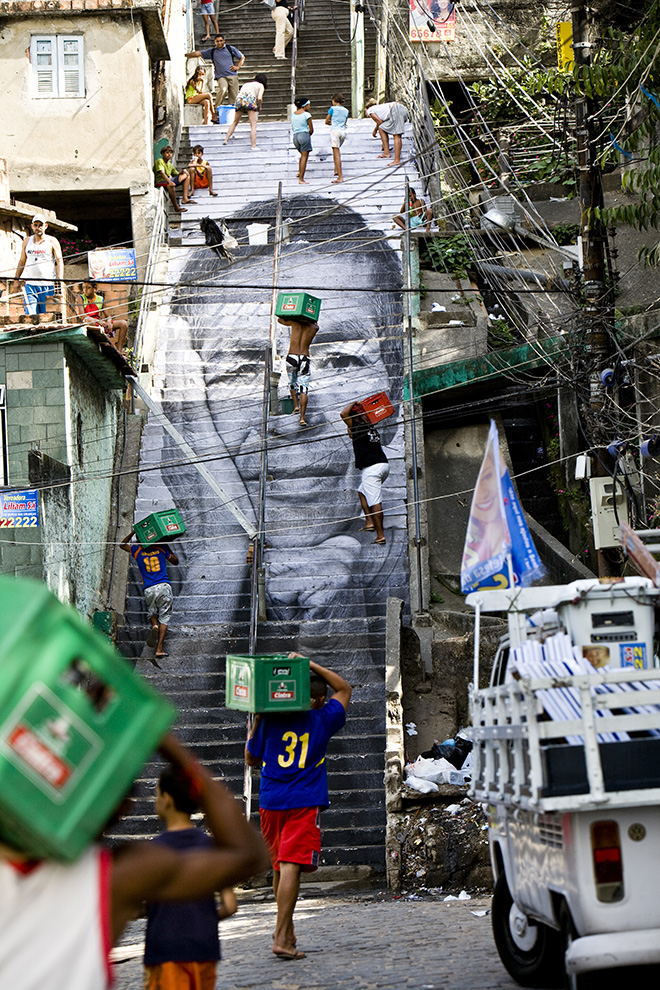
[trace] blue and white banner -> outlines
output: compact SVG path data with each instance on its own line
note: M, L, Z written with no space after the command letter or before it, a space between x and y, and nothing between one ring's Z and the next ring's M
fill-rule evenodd
M0 528L10 528L39 527L38 500L38 490L8 491L0 491Z
M477 480L472 501L461 568L461 590L466 594L480 588L502 588L510 586L512 573L514 584L526 585L543 574L543 567L531 537L507 467L500 456L498 432L495 423L491 422L484 458Z
M136 282L138 277L135 250L126 248L119 249L101 248L88 252L88 268L90 277L95 281L104 282L120 281L125 282Z

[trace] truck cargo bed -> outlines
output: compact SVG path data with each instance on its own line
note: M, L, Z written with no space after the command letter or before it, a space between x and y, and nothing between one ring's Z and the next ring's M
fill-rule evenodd
M471 734L474 742L471 796L483 803L499 802L541 813L652 804L660 802L660 682L657 671L635 671L619 669L578 676L523 679L471 693L473 720ZM566 718L549 717L548 708L556 714L568 689L579 696L578 712Z

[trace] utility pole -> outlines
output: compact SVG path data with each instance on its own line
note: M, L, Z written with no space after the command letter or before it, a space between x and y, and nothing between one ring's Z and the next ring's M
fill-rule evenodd
M351 116L355 119L359 118L363 113L365 98L364 85L365 81L364 72L364 47L365 43L364 30L364 7L357 1L351 8L350 22L351 38L352 86Z
M605 251L607 232L602 221L594 217L593 210L603 206L602 172L596 155L593 102L585 93L582 86L582 94L576 94L576 133L580 200L583 286L585 303L583 325L585 336L585 364L589 382L588 399L580 404L583 423L587 431L589 444L602 449L600 455L592 459L596 475L608 475L602 461L609 458L604 449L612 442L611 432L614 424L610 415L604 415L607 399L601 381L601 372L608 366L611 348L612 312L606 280ZM575 0L572 8L573 60L578 68L591 66L592 43L589 38L589 25L584 0ZM597 550L598 575L602 577L617 575L621 569L601 550Z
M579 193L581 213L582 262L585 302L585 323L587 352L590 357L590 405L592 410L598 410L603 405L603 393L600 376L610 354L609 313L605 275L605 240L607 236L604 224L593 216L593 209L603 205L602 177L594 146L593 103L584 93L576 96L576 133L579 176ZM590 66L592 44L588 38L588 23L585 3L580 0L572 8L573 47L575 65L586 67Z

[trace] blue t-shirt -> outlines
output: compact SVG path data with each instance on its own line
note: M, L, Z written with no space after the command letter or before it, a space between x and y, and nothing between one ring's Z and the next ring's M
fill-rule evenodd
M309 127L307 122L312 116L309 112L304 111L301 113L292 112L291 117L292 129L294 134L300 132L309 133Z
M130 549L131 554L137 563L142 577L144 589L162 583L171 583L168 576L165 561L171 558L170 552L158 547L146 548L133 544Z
M218 922L215 899L212 895L199 900L186 902L161 902L148 904L145 942L144 965L151 966L166 962L197 962L216 961L220 959L220 950L218 934ZM210 837L196 827L183 830L167 831L155 837L152 841L161 843L181 852L214 846Z
M231 71L231 67L234 63L234 59L241 60L242 54L238 49L230 45L226 44L220 49L214 47L200 52L203 59L213 61L215 79L233 76L236 74Z
M305 712L263 716L254 735L247 743L249 754L263 761L260 784L260 808L271 810L311 807L327 807L329 803L325 754L329 739L344 726L346 719L345 709L337 699L332 698L319 709L311 709Z
M345 129L349 113L348 109L341 105L333 105L328 109L328 113L331 117L331 129Z

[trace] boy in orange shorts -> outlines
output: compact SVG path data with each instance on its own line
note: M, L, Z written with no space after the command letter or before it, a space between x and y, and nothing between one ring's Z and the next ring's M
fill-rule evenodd
M213 190L213 182L212 169L208 162L204 158L204 148L200 145L195 145L192 151L192 158L190 164L190 172L192 176L194 189L201 189L208 188L210 196L215 197L218 195Z
M199 900L149 903L147 907L147 924L145 942L145 990L214 990L220 951L218 935L218 920L231 915L238 909L232 887L221 890L221 905L217 909L214 895ZM166 825L166 831L152 840L180 852L188 853L198 848L204 849L214 845L209 836L194 826L190 816L199 809L198 803L191 795L190 781L180 770L170 767L160 775L156 788L155 812Z
M310 660L311 708L306 711L270 716L256 715L252 732L246 746L245 759L249 766L261 766L260 797L260 813L262 833L270 852L273 869L273 885L277 906L277 918L272 950L280 959L295 960L305 958L306 953L297 951L293 917L299 891L301 872L312 872L318 868L321 848L320 811L329 804L325 756L329 739L344 726L352 689L350 684L338 674ZM334 690L333 697L326 701L328 685Z

